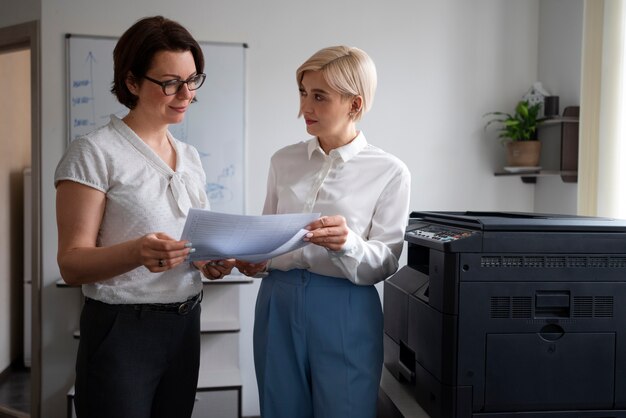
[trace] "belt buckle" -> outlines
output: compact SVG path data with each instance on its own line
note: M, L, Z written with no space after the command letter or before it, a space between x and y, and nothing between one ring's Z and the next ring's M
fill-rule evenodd
M196 305L202 301L203 297L203 291L202 291L192 299L186 301L179 305L178 309L178 313L181 315L187 315Z
M178 313L181 315L186 315L188 314L190 310L190 305L194 302L192 301L186 301L179 305L178 309Z

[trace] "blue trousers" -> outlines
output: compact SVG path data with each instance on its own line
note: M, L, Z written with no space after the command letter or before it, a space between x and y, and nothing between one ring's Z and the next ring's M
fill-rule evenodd
M274 269L262 282L257 298L254 329L254 357L262 418L307 418L311 417L336 418L364 418L376 416L376 405L383 361L383 317L379 296L374 286L356 286L348 280L315 274L304 270L279 271Z

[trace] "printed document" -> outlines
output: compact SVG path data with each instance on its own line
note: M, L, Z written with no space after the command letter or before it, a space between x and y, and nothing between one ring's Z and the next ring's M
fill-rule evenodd
M245 261L255 263L264 261L280 255L303 247L309 243L302 240L308 231L304 228L310 223L320 217L320 213L306 213L251 216L227 214L201 209L192 209L188 213L181 239L191 242L196 251L189 256L190 261L236 258Z

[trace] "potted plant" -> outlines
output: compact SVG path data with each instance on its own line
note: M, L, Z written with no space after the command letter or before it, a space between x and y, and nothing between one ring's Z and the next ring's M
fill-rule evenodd
M542 104L538 103L531 105L526 101L519 101L513 114L501 112L491 112L484 115L493 117L485 124L485 129L494 124L499 124L499 137L503 143L506 143L507 149L507 162L508 166L522 167L536 167L539 163L541 144L538 139L537 132L537 127L541 121L538 117Z

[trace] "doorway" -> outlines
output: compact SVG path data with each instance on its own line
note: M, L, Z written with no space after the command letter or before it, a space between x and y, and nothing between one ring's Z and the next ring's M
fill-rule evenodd
M30 413L30 401L31 331L30 314L31 304L30 295L31 279L25 275L30 269L30 238L28 234L30 222L29 215L25 214L26 207L30 205L30 198L25 191L30 191L31 186L30 175L31 157L31 111L30 48L26 46L13 49L0 51L0 80L12 80L4 85L7 100L0 101L0 367L3 377L0 381L0 404L21 412Z
M41 257L41 209L40 103L39 22L31 22L0 29L0 76L3 81L4 99L0 104L0 417L40 417L41 377L40 339L41 327L40 309Z

